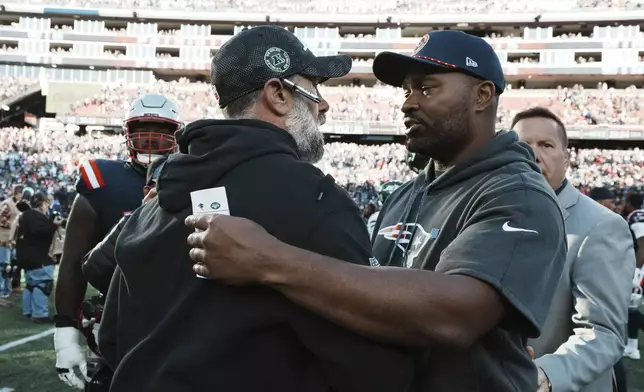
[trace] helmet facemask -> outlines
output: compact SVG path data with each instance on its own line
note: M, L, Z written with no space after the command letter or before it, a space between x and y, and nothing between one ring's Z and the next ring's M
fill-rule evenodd
M124 124L124 128L126 139L126 146L130 153L130 157L133 162L146 167L156 159L175 152L176 148L176 143L175 134L181 126L181 123L172 120L152 117L131 118Z

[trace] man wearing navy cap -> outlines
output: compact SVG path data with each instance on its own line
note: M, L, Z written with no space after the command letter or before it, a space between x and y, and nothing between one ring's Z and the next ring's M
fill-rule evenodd
M244 219L225 216L186 219L188 225L205 231L189 235L195 271L229 284L260 283L274 288L292 300L341 325L372 338L417 347L418 390L435 392L512 391L530 392L537 390L537 370L525 349L527 338L539 336L565 261L566 247L562 214L555 195L541 175L532 150L511 131L496 132L495 123L498 99L505 87L502 67L493 49L484 40L455 30L427 33L411 56L385 52L375 58L374 72L379 81L405 89L404 111L408 151L432 158L423 173L398 189L386 201L374 230L372 267L351 265L281 243L257 225Z

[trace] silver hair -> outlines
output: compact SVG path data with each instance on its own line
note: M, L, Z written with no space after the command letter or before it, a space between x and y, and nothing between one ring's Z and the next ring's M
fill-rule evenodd
M222 109L222 113L226 119L251 119L255 117L253 110L260 97L261 90L257 90L243 96L229 103L226 107Z
M294 97L294 105L293 109L287 116L285 126L285 130L291 134L295 140L300 158L305 161L312 163L318 162L322 157L324 153L324 139L319 127L324 121L324 116L319 117L313 114L310 109L307 100L303 97L296 94ZM221 110L226 119L254 119L255 115L254 110L261 93L261 89L243 96L229 103L226 107Z

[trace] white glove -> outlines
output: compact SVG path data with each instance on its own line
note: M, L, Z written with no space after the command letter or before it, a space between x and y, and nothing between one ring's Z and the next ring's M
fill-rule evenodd
M56 328L54 336L54 341L56 353L56 367L59 378L69 386L73 388L84 389L85 381L89 381L87 377L87 368L86 357L79 343L81 336L80 331L73 327L63 327L61 328ZM83 379L78 376L76 369L77 367Z

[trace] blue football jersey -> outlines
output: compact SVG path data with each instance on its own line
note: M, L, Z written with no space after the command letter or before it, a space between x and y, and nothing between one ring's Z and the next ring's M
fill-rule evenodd
M134 168L127 161L95 159L82 162L79 168L80 175L76 185L76 191L86 197L98 215L99 221L101 238L108 234L121 218L137 209L142 204L143 194L143 188L145 184L145 175Z

